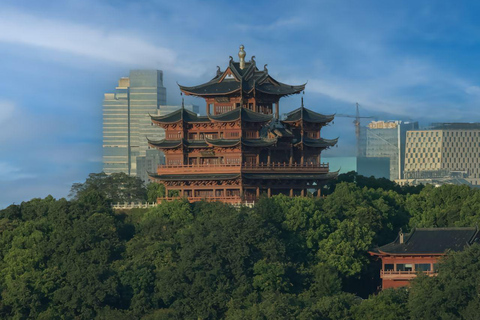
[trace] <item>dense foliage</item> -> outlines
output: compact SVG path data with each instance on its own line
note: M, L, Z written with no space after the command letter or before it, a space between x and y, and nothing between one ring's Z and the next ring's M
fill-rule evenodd
M254 208L236 208L219 203L200 202L193 204L183 201L165 203L154 208L115 212L111 208L111 199L100 183L105 177L90 176L91 182L78 189L73 200L35 199L0 210L0 318L33 319L219 319L475 319L480 307L480 246L475 245L462 252L450 254L441 265L438 278L419 277L410 289L386 290L373 296L379 283L377 263L368 256L367 249L393 241L400 227L407 231L409 226L460 226L475 225L480 217L478 210L480 191L461 186L428 187L407 189L385 181L369 180L350 174L341 178L341 182L329 186L330 194L323 199L279 196L261 199ZM156 197L162 190L150 187L149 197Z

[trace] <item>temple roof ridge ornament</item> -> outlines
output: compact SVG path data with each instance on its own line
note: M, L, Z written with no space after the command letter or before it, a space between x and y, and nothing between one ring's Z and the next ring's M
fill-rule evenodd
M239 58L239 65L241 70L243 70L245 67L245 60L246 52L244 50L244 46L242 45L240 45L239 49L240 49L238 54Z

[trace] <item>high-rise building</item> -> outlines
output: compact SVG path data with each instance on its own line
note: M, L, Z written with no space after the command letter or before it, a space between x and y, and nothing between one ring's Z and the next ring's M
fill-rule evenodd
M406 180L410 182L452 183L469 183L475 185L480 185L480 123L441 123L437 124L433 124L431 128L427 130L416 130L407 132L406 141L405 170L404 174Z
M150 114L156 114L159 105L166 105L166 89L163 85L163 72L159 70L132 70L128 77L121 78L118 85L115 89L115 93L106 93L104 98L103 107L103 169L105 173L109 174L117 172L122 172L132 175L136 175L136 157L146 152L143 149L145 137L141 135L141 120Z
M368 124L366 135L366 157L385 157L390 159L390 180L397 180L402 178L404 163L406 131L409 130L418 129L418 122L386 121L374 121Z

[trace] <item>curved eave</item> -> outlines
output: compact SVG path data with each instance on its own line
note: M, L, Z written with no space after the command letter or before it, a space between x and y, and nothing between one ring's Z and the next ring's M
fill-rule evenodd
M242 139L242 145L246 146L247 147L267 147L275 145L277 143L277 139Z
M369 253L379 256L443 256L447 253L396 253L379 250L377 251L369 251Z
M205 138L205 141L208 145L216 147L233 147L239 145L241 141L239 140L241 139L211 139Z
M311 139L313 140L307 139L309 140L304 139L304 140L297 143L296 145L303 143L305 146L313 148L329 148L334 146L338 142L338 138L334 139L324 139L320 138L322 139L315 139L317 140Z
M299 121L303 121L311 123L326 124L330 122L335 118L335 114L328 115L324 115L313 111L304 107L300 107L290 112L286 115L286 119L285 119L280 122L289 124L294 123ZM305 113L313 115L313 117L309 116L305 116Z
M305 84L297 86L291 86L283 84L279 85L281 86L276 86L272 84L272 86L276 87L280 89L285 88L283 89L288 89L288 91L286 90L282 92L282 91L267 90L262 88L261 85L255 87L255 90L262 93L272 95L283 96L287 96L297 94L305 90Z
M150 115L151 121L156 124L170 124L177 123L183 120L181 115L182 109L180 109L172 112L166 115L160 116L154 116Z
M210 120L216 122L235 122L241 120L246 122L259 123L265 123L271 121L274 115L267 115L255 112L247 109L243 107L239 107L227 112L217 115L208 115Z
M172 149L180 147L183 143L183 140L165 140L167 139L159 140L151 140L147 138L148 145L155 148L160 149Z

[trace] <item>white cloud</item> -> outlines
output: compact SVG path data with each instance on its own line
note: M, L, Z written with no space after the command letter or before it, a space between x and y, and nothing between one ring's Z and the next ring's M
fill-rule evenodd
M32 174L27 173L23 172L21 168L12 165L6 162L2 161L0 161L0 181L12 181L34 177L34 175Z
M467 94L480 96L480 87L478 86L470 86L466 88L465 91Z
M0 124L2 124L6 122L12 118L14 114L15 108L15 106L13 102L4 100L0 100Z
M44 48L77 55L140 67L157 67L180 74L186 75L190 73L187 67L177 61L177 54L169 48L158 46L136 34L131 33L126 30L94 28L90 26L57 20L46 19L10 10L1 10L0 15L0 42L16 43Z

